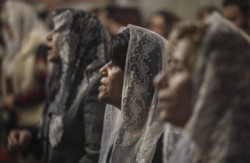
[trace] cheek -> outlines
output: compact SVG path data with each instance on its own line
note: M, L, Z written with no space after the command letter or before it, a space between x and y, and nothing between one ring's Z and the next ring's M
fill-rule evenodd
M178 75L180 76L176 76L172 81L173 92L175 92L175 95L179 97L183 97L183 95L185 95L190 94L191 86L191 79L186 75Z
M162 109L160 112L160 113L159 117L161 121L170 121L171 123L172 119L171 121L171 116L167 109Z
M116 101L121 100L122 91L123 83L123 76L119 75L115 76L117 77L112 78L112 80L110 80L109 85L110 86L108 92L109 96L113 98L114 99L116 99Z
M175 117L179 117L179 115L182 115L186 113L187 112L189 112L191 104L191 96L192 98L191 89L191 81L189 78L185 78L179 77L174 80L172 92L172 107L173 107L171 111L177 116Z
M98 96L99 100L103 101L110 104L115 104L120 103L122 94L123 80L123 75L114 73L110 75L106 82L106 86L102 88L101 89Z

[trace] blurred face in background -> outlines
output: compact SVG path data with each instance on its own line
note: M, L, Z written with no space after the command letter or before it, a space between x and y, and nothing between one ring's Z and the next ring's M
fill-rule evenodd
M245 25L246 21L244 16L237 5L227 5L229 6L225 6L223 9L223 15L229 20L237 26L239 27L243 27Z
M149 27L148 28L153 31L162 36L165 37L167 33L167 25L164 18L161 15L157 14L155 15L153 15L150 20L149 25Z
M48 46L50 50L48 52L47 60L51 62L59 63L58 62L60 61L59 50L57 46L58 36L59 38L59 32L55 31L57 30L53 30L48 34L47 38Z
M194 46L190 40L186 38L184 38L177 41L176 48L173 55L172 62L168 70L159 74L155 79L155 85L159 88L158 97L159 102L158 106L161 110L160 115L160 119L163 121L167 121L179 127L184 127L189 118L191 114L191 102L192 98L191 93L191 70L188 64L188 58L192 52L193 46Z

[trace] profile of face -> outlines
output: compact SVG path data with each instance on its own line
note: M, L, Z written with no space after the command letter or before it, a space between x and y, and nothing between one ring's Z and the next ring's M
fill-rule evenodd
M99 72L102 77L101 81L101 85L99 88L99 93L98 98L99 100L112 105L118 108L119 109L121 108L122 90L123 87L124 73L121 68L117 65L113 64L113 62L111 61L101 68Z
M155 32L160 35L165 37L167 32L167 25L164 18L162 18L164 17L158 14L155 15L154 14L150 20L149 27L149 29Z
M225 6L223 9L223 15L233 23L237 26L240 27L244 26L246 20L245 20L244 16L237 5L227 5L229 6Z
M161 110L160 115L160 119L163 121L167 121L178 127L184 127L190 116L191 112L191 103L192 97L191 92L192 88L191 87L191 71L188 65L188 59L189 55L192 51L193 45L187 38L183 38L178 41L176 45L176 48L173 55L172 62L168 70L161 73L155 77L154 84L159 88L158 97L158 102L159 100L158 106Z
M47 36L47 40L49 49L47 59L48 61L58 63L60 60L59 50L57 46L57 41L59 36L59 32L55 31L57 30L52 30Z
M202 12L200 20L201 23L205 23L207 19L210 15L211 13L207 11L203 11L205 12Z

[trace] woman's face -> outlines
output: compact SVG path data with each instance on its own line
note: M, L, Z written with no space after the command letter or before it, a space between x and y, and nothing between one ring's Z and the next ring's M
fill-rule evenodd
M101 68L99 72L102 77L101 81L101 85L99 88L99 97L98 95L99 100L103 101L106 103L113 105L118 108L120 109L121 107L122 90L123 86L124 73L120 67L116 65L113 64L112 61L111 61Z
M60 33L54 30L52 30L47 36L48 45L50 49L48 52L47 60L51 62L53 62L58 63L60 60L59 51L57 46L57 42L59 34Z
M184 38L185 39L180 39L177 43L176 48L174 52L172 61L171 65L168 70L159 74L155 79L155 84L159 89L158 98L159 102L158 106L161 110L160 115L160 120L167 121L175 125L180 127L184 127L191 113L191 102L192 98L191 93L191 71L188 65L187 57L189 57L192 49L192 44L189 40Z
M152 16L152 17L150 21L149 28L149 29L164 37L165 37L167 32L167 28L166 23L164 19L161 15L156 15Z

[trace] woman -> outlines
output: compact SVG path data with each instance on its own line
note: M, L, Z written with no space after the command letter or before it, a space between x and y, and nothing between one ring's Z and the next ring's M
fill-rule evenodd
M250 91L249 83L250 57L250 41L246 34L241 31L218 14L213 14L208 21L208 26L204 36L202 36L202 44L198 46L189 41L186 46L177 46L173 58L181 56L171 70L156 82L161 88L162 94L159 94L160 99L173 99L161 105L161 109L166 113L166 120L176 125L185 126L184 133L170 162L216 163L227 162L248 162L250 158L249 151L250 144L247 138L250 134L249 130L250 124L248 119L250 115L249 109L250 105L249 101ZM178 96L174 96L178 93L192 96L187 101L183 101L184 105L191 107L182 107L181 111L176 112L172 111L177 107L174 107L173 102ZM169 83L176 76L182 74L183 79L179 77L179 82L188 83L189 87L184 84L178 86L179 90L166 94L175 87ZM188 63L194 53L198 54L193 70L191 72L184 63ZM185 111L193 112L191 116L187 114L187 121L180 123L180 112ZM184 39L190 39L190 36L181 34L178 36L185 36L177 40L177 45L182 44ZM187 49L191 49L196 46L197 52L193 52ZM178 73L172 73L176 69ZM233 38L233 42L229 40ZM173 119L175 114L175 122Z
M192 112L192 81L193 71L195 64L198 49L201 43L206 27L198 24L186 23L181 23L176 26L174 30L170 36L170 41L175 47L171 62L171 65L168 70L160 73L154 80L155 85L159 88L158 97L158 106L160 109L160 119L163 121L170 122L174 126L179 128L179 133L183 130ZM164 139L164 162L168 163L172 153L177 145L170 142L177 142L176 137L168 137ZM187 149L186 154L188 154L191 149ZM188 147L192 149L192 144L189 144Z
M106 34L106 32L97 18L91 14L83 11L72 9L60 9L55 12L53 16L54 24L54 29L47 37L50 49L48 53L48 60L54 63L52 72L48 81L48 96L44 114L43 123L39 135L43 143L45 155L45 162L53 163L88 162L97 162L99 154L100 143L103 123L103 117L105 108L105 104L97 100L98 91L97 87L99 84L100 77L98 73L99 69L106 61L107 43L109 38ZM18 148L13 143L17 134L13 132L10 136L9 142L13 148Z
M206 27L199 24L189 23L181 23L176 26L174 30L170 36L170 41L175 47L171 62L171 65L167 71L164 71L157 76L154 81L156 86L159 88L158 98L159 102L158 106L161 110L160 115L160 119L163 121L167 121L180 128L184 128L184 127L188 120L192 111L191 107L192 99L192 76L198 50L202 41L204 33L205 33Z
M124 162L128 163L137 162L162 162L162 136L164 129L163 125L157 120L158 113L155 95L156 90L152 84L153 77L162 69L162 60L164 49L167 45L167 43L165 39L151 31L132 25L128 25L127 27L122 29L120 33L111 41L109 51L110 62L105 65L100 71L101 76L102 74L101 85L99 88L99 99L109 104L106 109L102 141L101 154L99 161L100 163L105 162L120 163Z
M7 1L3 7L2 16L4 27L4 31L3 33L6 51L6 54L3 59L1 71L1 90L2 96L0 100L0 109L5 109L11 111L16 111L18 116L17 125L22 127L33 126L38 124L41 119L42 111L45 99L45 83L47 75L47 68L46 57L47 53L46 42L44 35L46 34L46 30L38 19L37 14L33 8L25 3L21 2L17 2Z

